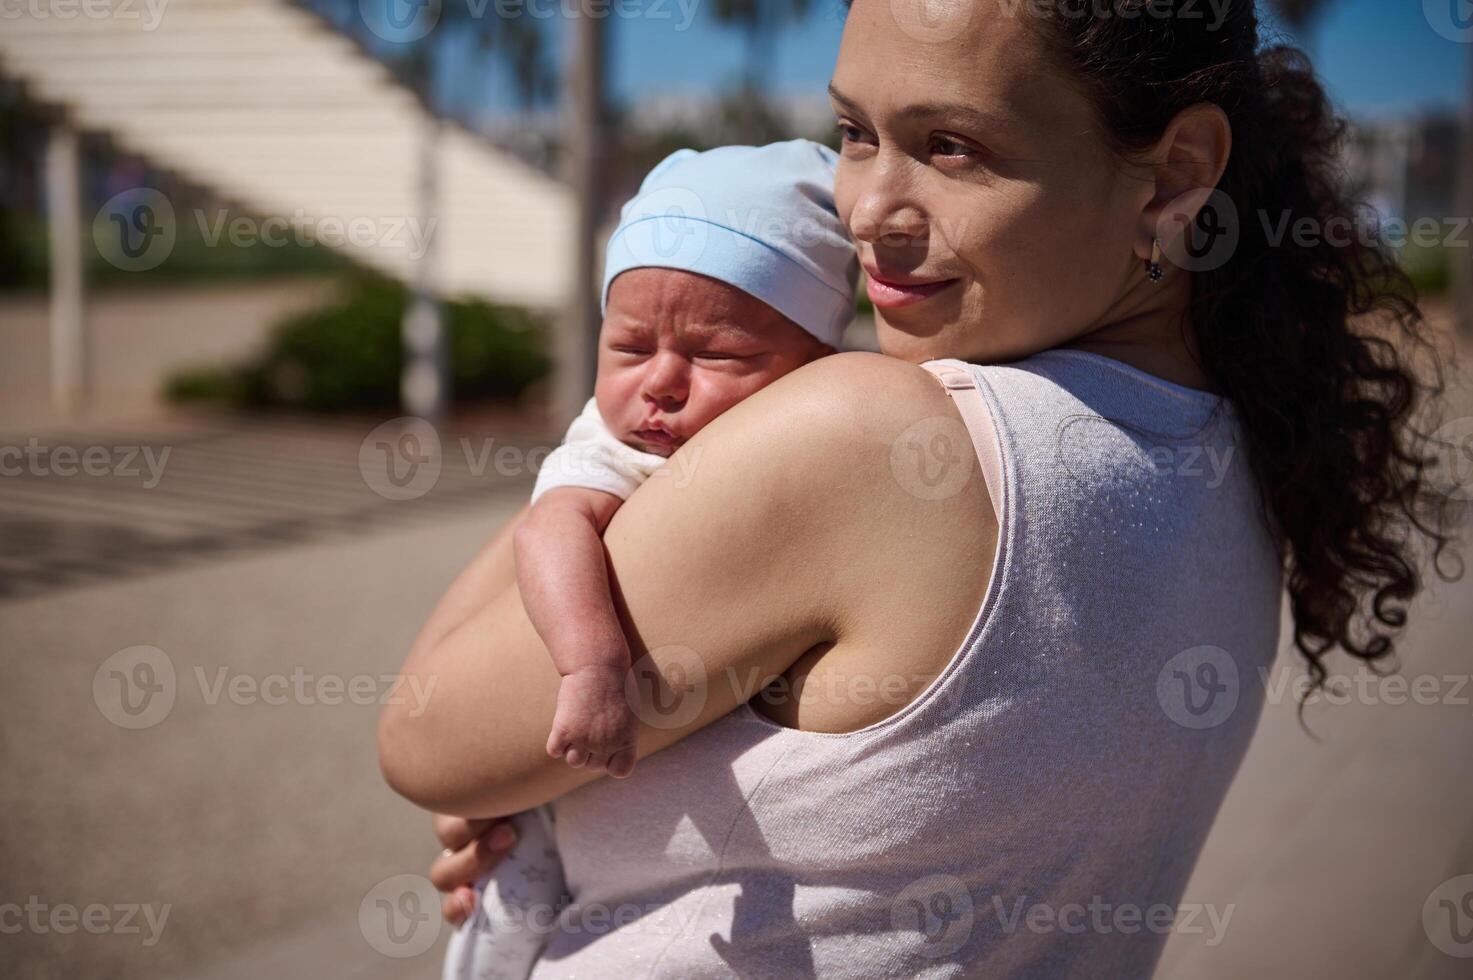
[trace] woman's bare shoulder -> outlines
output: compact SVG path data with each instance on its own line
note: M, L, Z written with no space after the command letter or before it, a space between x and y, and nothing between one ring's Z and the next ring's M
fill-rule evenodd
M813 361L774 383L767 391L776 397L793 398L808 396L836 402L847 407L871 405L879 409L902 407L919 394L942 391L933 377L920 366L898 358L870 352L854 351L830 355Z
M949 437L952 455L972 452L956 407L937 379L915 364L877 354L854 352L824 357L785 376L719 416L674 455L671 468L701 492L663 499L661 510L689 509L705 518L733 522L738 512L746 517L743 538L760 554L777 535L819 550L830 545L850 554L857 544L868 541L879 561L889 560L895 544L880 538L959 521L990 520L985 487L939 496L910 471L933 463L915 459L915 445L930 453L936 431ZM911 540L931 540L930 533Z
M712 442L745 444L781 468L800 460L831 463L857 478L870 471L865 465L877 453L888 456L890 445L901 433L922 419L952 412L947 395L935 379L919 366L896 358L868 352L847 352L820 358L787 375L728 411L709 426Z

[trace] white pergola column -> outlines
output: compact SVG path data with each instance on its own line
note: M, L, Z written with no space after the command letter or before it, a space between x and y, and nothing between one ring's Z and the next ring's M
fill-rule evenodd
M1473 44L1470 44L1467 65L1467 98L1462 115L1463 123L1459 151L1460 155L1458 177L1455 190L1457 214L1462 217L1473 217ZM1448 250L1453 267L1453 283L1454 313L1458 327L1466 337L1473 337L1473 256L1468 249L1452 248Z
M79 133L64 121L51 127L46 151L45 171L50 273L50 382L54 409L61 418L75 417L85 406L88 394L88 356L84 317L84 261L81 226L81 174Z
M449 359L442 312L437 293L438 281L436 265L437 249L435 244L438 208L440 122L434 118L424 124L419 166L416 210L428 234L413 269L413 291L402 328L405 361L401 381L401 402L406 413L435 422L443 420L449 401Z
M601 172L603 167L602 98L604 66L604 18L592 14L584 1L568 19L569 40L564 109L567 140L567 180L572 190L576 217L569 258L573 271L571 290L556 337L553 420L561 427L575 418L593 390L600 312L596 275L598 222L601 218Z

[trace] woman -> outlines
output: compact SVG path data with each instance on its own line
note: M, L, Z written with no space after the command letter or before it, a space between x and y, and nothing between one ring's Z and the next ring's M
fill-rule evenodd
M1296 644L1318 682L1329 650L1381 661L1418 587L1417 554L1446 540L1410 419L1422 390L1402 360L1421 340L1420 315L1395 264L1367 246L1272 242L1282 217L1321 222L1354 214L1332 179L1339 128L1300 56L1283 48L1259 52L1252 4L1231 3L1221 17L1092 14L1094 6L856 0L850 11L831 90L844 141L834 194L869 275L884 355L839 354L800 369L720 417L680 451L699 463L688 486L650 480L618 512L604 538L630 644L663 687L643 702L639 771L621 782L547 758L543 747L558 680L514 593L489 596L475 564L449 593L404 667L437 687L423 714L389 708L381 730L381 759L390 784L419 805L465 818L496 818L556 799L559 844L575 902L532 976L1147 976L1156 962L1193 863L1252 733L1276 642L1281 588L1289 588ZM493 821L439 818L445 854L431 876L450 892L496 861ZM986 410L961 421L945 389L917 363L958 357ZM966 434L999 469L985 481ZM1230 230L1226 248L1183 227ZM1374 336L1351 317L1383 314Z

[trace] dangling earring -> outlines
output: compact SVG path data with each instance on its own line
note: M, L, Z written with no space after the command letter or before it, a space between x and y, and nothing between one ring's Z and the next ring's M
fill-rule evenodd
M1149 280L1154 283L1158 283L1164 278L1164 271L1161 261L1161 242L1157 237L1153 242L1151 258L1147 262L1147 271Z

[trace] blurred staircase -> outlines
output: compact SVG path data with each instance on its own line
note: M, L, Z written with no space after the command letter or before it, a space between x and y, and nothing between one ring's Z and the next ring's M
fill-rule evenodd
M398 279L412 282L417 251L411 221L434 232L429 287L440 295L467 294L538 308L555 308L568 296L575 214L569 189L457 125L439 120L380 63L317 16L284 0L29 0L8 6L0 20L0 74L21 82L29 98L58 112L76 130L107 134L116 146L261 216L295 218L309 228L358 226L371 231L341 245L349 256ZM427 134L434 132L438 205L432 226L426 225L419 192Z

